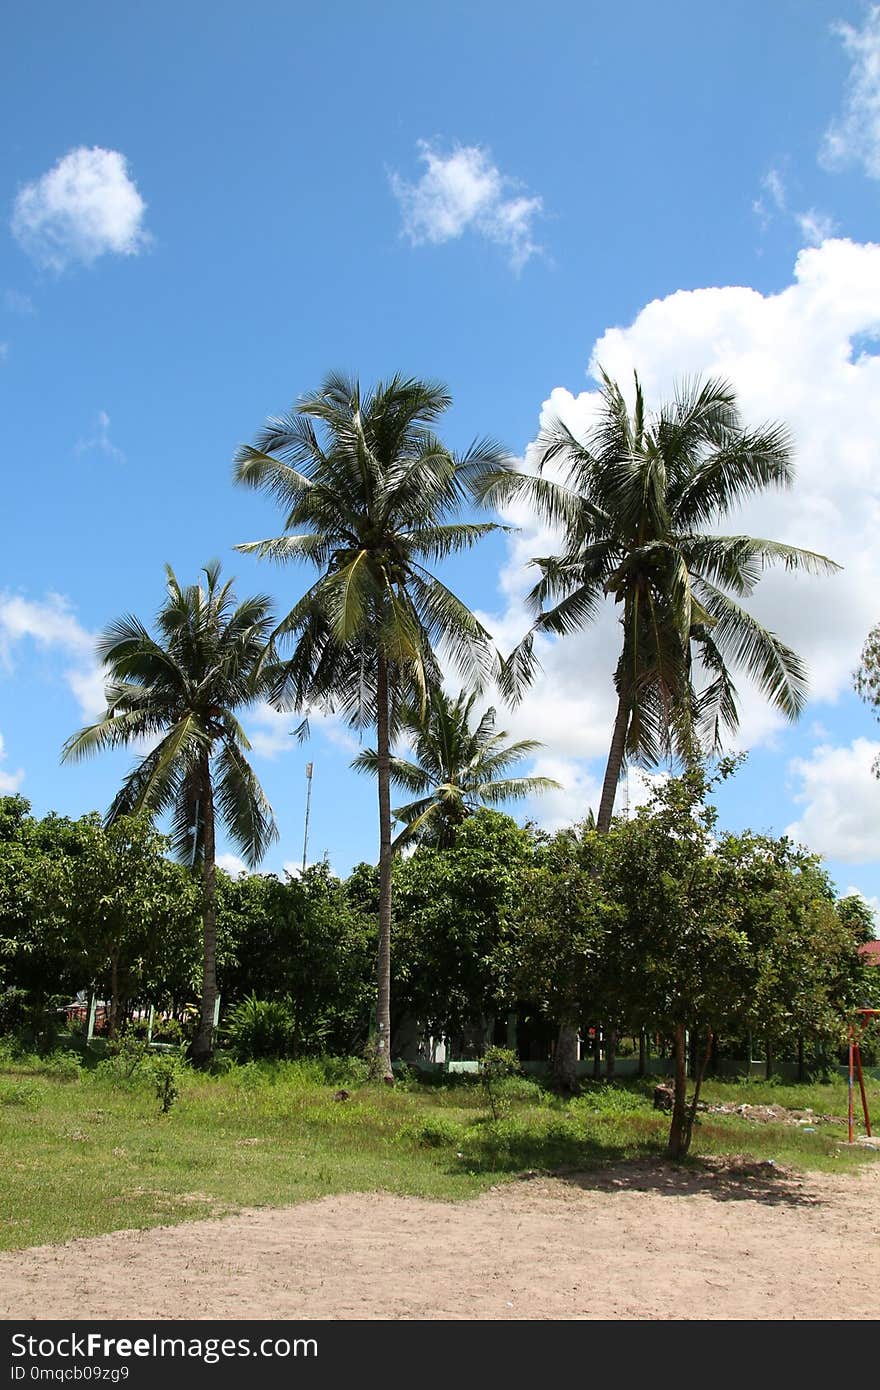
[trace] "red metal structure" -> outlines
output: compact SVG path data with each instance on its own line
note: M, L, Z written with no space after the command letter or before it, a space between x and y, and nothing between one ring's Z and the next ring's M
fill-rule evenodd
M866 1132L868 1137L872 1137L872 1133L863 1074L860 1041L873 1017L880 1017L880 1009L859 1008L855 1011L860 1021L860 1026L851 1022L849 1026L848 1112L848 1141L851 1145L854 1141L854 1074L857 1073L861 1096Z

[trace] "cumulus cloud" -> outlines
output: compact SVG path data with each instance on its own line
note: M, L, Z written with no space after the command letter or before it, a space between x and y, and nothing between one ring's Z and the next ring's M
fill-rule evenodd
M419 180L410 183L394 171L390 176L391 186L401 208L403 233L413 245L439 244L461 237L465 231L473 231L504 249L513 268L518 271L541 249L535 239L534 226L542 211L542 198L523 192L516 181L503 174L492 161L489 151L480 146L456 146L446 155L432 142L418 141L419 157L426 169Z
M24 778L24 770L20 769L13 773L6 770L3 765L6 760L6 753L3 735L0 733L0 795L11 795L17 792Z
M216 862L219 867L224 870L233 877L237 877L243 874L249 874L248 867L242 859L234 854L230 853L224 853L216 855Z
M860 898L871 910L874 916L875 926L875 936L876 934L877 921L880 914L880 898L876 895L868 895L864 893L857 887L850 885L846 889L840 896L845 897L855 896Z
M861 164L868 177L880 178L880 6L870 6L860 29L848 23L838 23L834 27L851 61L842 112L826 130L820 150L820 161L827 169L837 169L853 163Z
M547 830L553 832L583 821L589 812L597 813L601 792L601 777L577 760L556 755L543 754L535 758L528 774L551 778L559 783L560 787L530 799L528 805L528 817ZM634 767L629 769L622 780L615 808L617 814L626 815L649 803L652 790L666 779L667 773L650 773Z
M103 409L98 412L93 430L89 435L78 440L75 446L75 452L79 455L91 452L96 452L101 454L112 462L118 464L123 464L126 460L125 454L113 441L110 436L110 428L111 422L109 414Z
M147 244L147 235L143 224L146 205L129 173L126 158L118 151L82 146L69 151L52 169L20 190L15 200L11 228L22 248L42 267L60 272L73 263L91 264L104 254L137 255Z
M8 670L12 669L20 643L30 641L42 650L57 650L65 655L71 663L63 669L63 677L78 703L84 720L88 721L98 717L105 707L103 671L94 658L96 636L82 627L65 597L51 593L42 600L31 600L20 595L0 592L0 663Z
M872 771L873 763L880 753L880 743L858 737L848 746L818 745L809 757L793 759L789 765L789 773L795 781L794 801L803 807L799 817L784 832L792 838L829 857L853 864L864 864L880 859L880 785Z
M626 388L637 368L650 403L667 399L677 378L701 373L725 376L734 384L747 424L781 418L794 432L798 481L790 491L764 494L730 515L723 529L775 538L825 553L846 566L837 576L818 578L767 571L750 602L751 612L802 654L810 670L812 697L832 703L848 687L866 634L878 618L876 594L880 591L880 471L877 467L877 440L880 436L880 357L868 350L880 333L880 246L833 240L798 253L792 283L775 295L736 285L679 292L647 304L629 326L609 328L594 345L589 368L595 377L599 363ZM517 710L503 719L515 734L542 739L546 756L577 762L606 756L614 714L612 676L620 641L617 611L609 602L594 626L573 637L536 644L544 670ZM553 539L523 508L511 507L504 518L523 529L509 539L507 562L500 577L500 611L481 615L506 652L523 636L531 620L522 598L537 576L525 567L532 556L552 553ZM738 680L742 719L738 748L771 742L785 724L743 677ZM599 401L595 388L576 394L557 386L544 404L540 424L557 415L577 433L585 433ZM578 792L588 804L595 787L583 771ZM534 466L534 444L525 452L525 466Z

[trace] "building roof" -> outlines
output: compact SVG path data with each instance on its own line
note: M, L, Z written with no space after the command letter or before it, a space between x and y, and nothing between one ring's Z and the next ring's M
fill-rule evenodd
M869 964L873 965L880 966L880 939L876 939L863 944L859 947L859 951L862 956Z

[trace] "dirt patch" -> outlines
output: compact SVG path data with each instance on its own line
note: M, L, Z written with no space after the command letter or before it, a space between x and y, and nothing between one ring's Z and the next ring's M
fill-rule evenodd
M696 1169L657 1163L628 1163L593 1174L538 1176L494 1189L475 1201L452 1204L382 1194L346 1195L281 1209L250 1209L233 1216L143 1231L127 1231L0 1255L0 1312L4 1318L534 1319L647 1318L750 1319L832 1319L876 1316L877 1251L880 1240L880 1163L851 1175L797 1175L763 1163L719 1161Z

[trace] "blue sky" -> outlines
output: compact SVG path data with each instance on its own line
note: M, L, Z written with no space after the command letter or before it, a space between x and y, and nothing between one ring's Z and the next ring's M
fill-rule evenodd
M60 744L96 707L100 687L90 655L94 632L123 610L149 617L161 601L165 560L186 580L215 555L238 577L240 593L268 588L286 610L305 577L232 554L235 543L274 532L272 507L230 483L233 448L337 365L370 380L398 369L445 379L455 400L444 434L455 447L488 432L526 459L546 401L577 425L589 419L595 359L624 379L635 364L657 401L682 372L723 370L733 378L748 418L782 417L794 428L803 483L789 499L765 499L741 524L828 552L847 566L841 577L811 585L776 576L764 582L754 605L810 662L815 696L798 728L781 727L743 686L746 767L720 797L725 824L795 832L827 856L838 885L880 896L880 788L869 772L880 730L851 692L850 676L867 629L880 618L877 362L880 286L877 207L880 143L880 10L852 2L703 5L493 4L272 4L21 5L6 15L0 88L0 419L5 481L0 613L0 790L21 789L38 811L104 809L128 760L123 756L60 769ZM375 854L374 788L351 773L345 732L327 723L304 750L267 711L252 718L256 766L277 812L283 837L266 868L300 858L306 758L316 763L310 858L328 852L337 871ZM566 792L529 811L557 824L593 801L608 733L615 634L612 614L590 635L545 653L545 678L506 725L545 740L540 766L564 780ZM539 539L533 519L517 514L518 537L493 540L449 571L460 593L490 621L502 644L523 634L523 565Z

